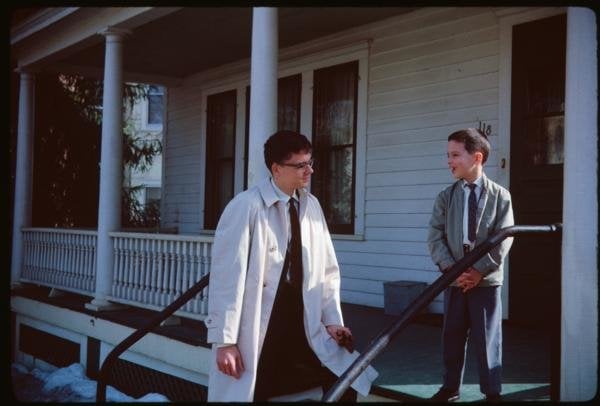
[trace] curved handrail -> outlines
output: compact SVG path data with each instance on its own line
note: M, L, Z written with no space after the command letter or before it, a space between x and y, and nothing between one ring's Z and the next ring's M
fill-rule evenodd
M393 324L380 332L371 342L364 351L347 369L323 397L321 401L330 402L337 401L353 382L383 350L396 335L405 328L420 311L432 301L464 271L506 238L520 233L538 233L559 232L563 229L561 222L556 224L535 226L526 225L503 228L491 236L458 261L429 286L404 310Z
M120 355L170 316L208 285L210 272L199 281L193 286L160 312L156 314L141 328L136 330L116 346L113 349L108 355L100 368L99 373L96 394L96 402L106 402L107 372L117 360Z

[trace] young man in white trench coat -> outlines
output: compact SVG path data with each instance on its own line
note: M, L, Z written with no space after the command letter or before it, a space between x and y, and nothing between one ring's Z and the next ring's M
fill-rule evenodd
M239 194L226 206L217 226L212 254L208 309L206 321L208 342L213 344L208 393L208 401L249 401L270 399L315 388L326 391L359 355L347 344L351 337L350 329L344 327L340 303L340 273L332 242L322 210L316 198L306 191L312 172L312 146L305 136L292 131L278 131L265 144L265 162L272 175L250 189ZM342 399L356 400L356 391L366 396L377 373L369 366L353 383ZM293 213L300 218L294 224Z

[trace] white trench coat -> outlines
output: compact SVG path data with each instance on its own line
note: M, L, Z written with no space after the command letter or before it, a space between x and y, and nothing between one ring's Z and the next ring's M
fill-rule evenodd
M257 366L284 262L288 238L285 205L279 203L271 181L267 178L257 185L237 195L226 207L219 221L213 244L208 304L208 315L205 320L208 343L237 343L245 368L240 378L236 379L220 372L216 365L216 346L213 344L209 378L208 401L253 401ZM302 237L304 319L304 325L309 345L323 364L339 377L359 355L356 351L351 354L337 343L326 331L326 325L343 325L340 303L340 277L338 264L322 210L316 198L305 190L300 190L300 224ZM379 375L370 365L352 384L353 389L365 396L369 393L371 382ZM281 369L284 374L286 366L281 365Z

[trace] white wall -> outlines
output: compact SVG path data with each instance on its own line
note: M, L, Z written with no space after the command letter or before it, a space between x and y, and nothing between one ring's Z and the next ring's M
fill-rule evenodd
M161 206L161 226L166 228L177 227L179 233L198 233L202 227L201 220L201 201L203 184L204 162L203 158L205 144L201 135L204 125L201 121L201 96L197 88L189 85L169 89L169 95L167 107L167 134L163 146L163 163L164 167L163 190L163 196Z

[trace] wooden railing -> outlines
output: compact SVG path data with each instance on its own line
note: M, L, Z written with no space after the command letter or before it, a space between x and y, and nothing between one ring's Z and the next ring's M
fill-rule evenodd
M22 271L20 277L20 281L39 284L63 290L89 295L93 295L95 288L97 231L44 228L23 228L24 251Z
M114 249L113 281L111 295L108 299L115 302L156 310L161 310L210 272L210 254L213 240L213 236L191 236L172 234L113 232L111 236ZM95 292L97 231L45 228L27 228L23 230L24 246L24 258L20 281L28 283L33 283L58 289L93 296ZM207 311L207 290L205 289L181 308L176 314L202 320Z
M163 309L191 287L210 271L210 255L213 237L209 236L187 236L181 235L114 232L109 234L113 238L114 254L114 270L111 301L157 310ZM201 320L207 312L207 288L184 305L176 314Z

